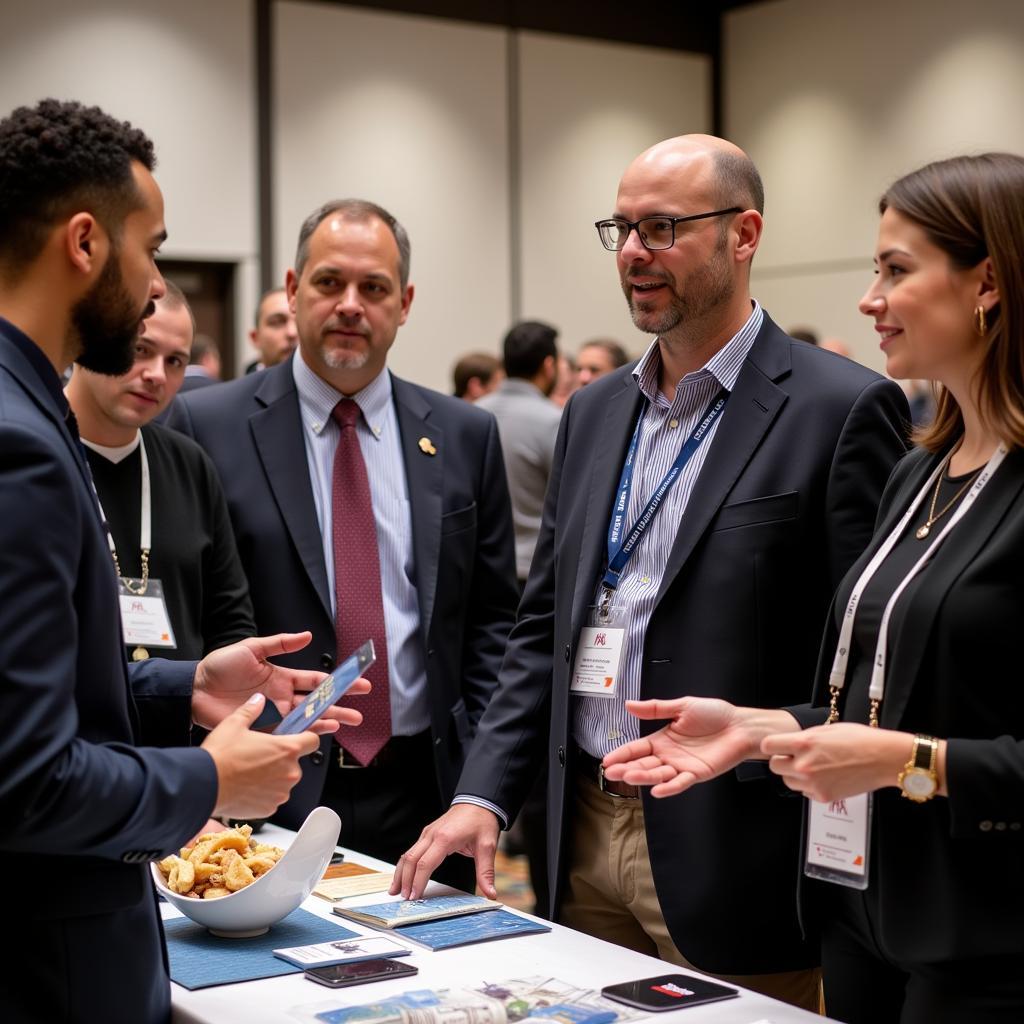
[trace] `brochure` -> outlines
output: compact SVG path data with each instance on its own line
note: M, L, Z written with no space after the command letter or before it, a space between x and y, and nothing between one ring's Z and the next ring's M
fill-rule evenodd
M550 927L542 923L505 910L433 921L423 922L394 929L394 934L436 951L483 942L503 939L519 935L538 934L551 931Z
M414 990L377 1002L333 1008L320 1008L314 1018L329 1024L517 1024L530 1018L540 1024L613 1024L639 1019L644 1014L605 999L593 990L578 987L557 979L533 976L498 983L484 982L477 986L460 989Z
M496 910L504 906L499 902L472 895L446 895L406 901L397 901L353 907L333 907L334 913L349 919L372 927L390 929L419 922L433 921L439 919Z
M384 936L358 936L349 939L273 950L274 955L305 969L310 967L352 963L382 958L396 958L410 955L412 950L391 938Z
M379 871L357 863L347 862L328 867L321 880L313 890L313 894L332 903L348 897L388 891L393 873Z

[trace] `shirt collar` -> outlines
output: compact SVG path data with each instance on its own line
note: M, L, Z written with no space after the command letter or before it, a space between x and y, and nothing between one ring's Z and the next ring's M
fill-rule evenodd
M501 393L517 395L526 395L538 398L544 401L548 400L541 390L530 381L520 378L506 378L499 386L496 393Z
M292 362L293 376L298 393L301 413L306 426L318 437L330 421L333 409L341 398L350 397L358 404L372 436L379 440L386 425L388 411L392 403L393 395L391 378L386 368L364 388L352 396L345 396L313 372L303 360L301 352L297 347Z
M97 444L83 437L82 444L114 464L118 464L134 452L139 447L141 439L141 431L137 430L134 439L126 445L113 447Z
M743 364L762 325L764 316L763 310L755 299L750 317L735 335L699 369L684 376L677 384L677 394L685 383L710 374L721 386L730 391L734 388ZM661 363L660 340L656 337L632 372L642 393L652 403L660 404L666 402L659 389Z

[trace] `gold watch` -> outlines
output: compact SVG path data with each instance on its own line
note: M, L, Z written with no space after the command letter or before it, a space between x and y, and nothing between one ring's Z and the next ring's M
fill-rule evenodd
M934 797L938 789L937 761L939 744L935 738L919 734L914 736L914 742L911 757L897 777L897 781L903 796L917 803L923 803Z

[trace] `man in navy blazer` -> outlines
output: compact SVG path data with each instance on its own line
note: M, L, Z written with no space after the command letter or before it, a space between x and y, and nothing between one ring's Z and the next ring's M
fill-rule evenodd
M457 802L404 858L393 889L417 895L436 862L450 849L474 850L481 886L489 893L498 816L478 806L485 801L506 817L517 812L541 756L549 764L548 855L555 919L612 941L727 978L811 1009L817 1008L816 945L802 938L794 909L799 801L787 800L769 780L732 774L677 798L658 800L604 776L601 759L638 728L625 709L625 699L741 695L750 706L777 707L810 691L822 622L832 591L870 537L879 495L903 447L906 405L899 388L863 367L788 338L750 297L749 269L762 232L763 189L754 164L732 144L705 136L686 136L656 145L634 160L621 181L614 215L598 224L602 242L617 254L620 280L636 326L656 338L636 367L623 367L575 394L563 413L540 537L502 673L457 787ZM611 698L573 685L586 672L579 650L611 644L622 629L622 660L598 680ZM652 513L628 562L613 560L646 512ZM658 491L673 465L681 468L670 489ZM620 539L608 536L621 503ZM600 615L607 588L609 615Z
M323 675L274 667L266 658L303 646L308 636L249 639L192 662L125 662L115 566L73 415L61 390L61 374L73 360L94 372L119 375L130 369L143 320L165 289L154 256L165 236L162 195L152 176L153 146L143 133L93 108L46 99L34 108L20 107L0 123L0 723L0 875L5 881L5 914L14 929L0 965L0 1016L6 1022L66 1021L164 1024L171 1013L166 953L148 862L175 853L216 813L236 816L267 815L284 800L299 774L298 759L318 747L314 731L279 738L248 730L269 696L283 713L294 704L296 688L312 689ZM201 747L187 747L192 721L212 729ZM135 745L142 742L184 745L173 750ZM334 732L337 724L324 722L315 732Z
M517 600L511 511L496 424L492 416L468 404L402 380L386 369L388 352L412 305L408 235L388 211L362 200L327 203L308 217L300 233L295 268L287 274L286 291L298 325L299 347L291 358L258 374L183 397L171 421L206 448L221 476L260 631L288 623L313 631L313 644L285 661L296 666L330 668L350 650L339 650L339 639L373 594L342 594L337 572L368 549L378 557L387 671L376 677L380 662L367 673L374 685L390 687L390 739L368 759L327 740L304 765L303 778L274 820L293 827L319 802L335 808L343 819L343 844L394 861L449 801L475 728L493 690ZM355 430L372 500L372 523L356 526L332 510L356 485L336 463L341 430L331 416L344 397L357 403ZM472 886L472 863L456 857L444 879ZM337 554L334 540L356 545L354 556Z

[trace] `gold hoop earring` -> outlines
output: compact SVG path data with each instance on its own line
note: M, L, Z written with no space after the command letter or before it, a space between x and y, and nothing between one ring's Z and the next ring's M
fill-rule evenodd
M987 317L985 309L982 305L978 305L975 310L975 325L976 331L979 337L985 337L988 331Z

